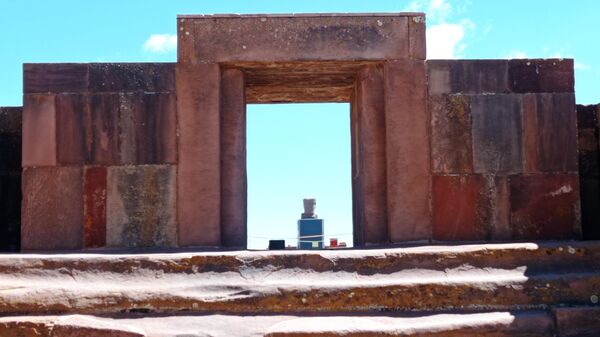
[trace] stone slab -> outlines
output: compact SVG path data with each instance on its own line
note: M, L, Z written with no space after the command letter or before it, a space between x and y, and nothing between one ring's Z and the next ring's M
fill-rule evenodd
M179 246L221 246L221 198L220 99L220 70L218 64L203 64L195 66L177 65L177 104L179 137L178 150L178 158L179 162L177 170L178 181L177 190L177 207Z
M509 61L509 79L511 91L517 93L531 93L554 92L574 93L574 63L573 59L516 59Z
M90 92L110 92L114 93L137 92L175 92L175 63L91 63L89 66L89 88Z
M30 63L23 64L23 91L25 94L36 93L82 93L87 91L88 87L88 64L82 63L38 63L34 64Z
M356 229L361 232L357 237L362 239L359 245L370 244L381 244L389 241L386 184L387 180L386 173L385 105L384 86L384 75L382 67L372 66L366 66L359 72L356 95L356 117L353 122L356 141L355 168L360 174L354 179L358 181L354 193L360 193L355 198L353 207L355 216L354 220Z
M473 153L474 169L475 173L491 174L502 173L518 173L523 171L522 143L521 96L512 94L499 94L497 95L476 95L471 98Z
M384 66L386 119L385 124L386 131L387 183L387 202L390 239L394 242L429 239L431 234L430 186L431 182L430 172L429 131L430 127L427 106L427 90L425 61L396 61L386 62Z
M400 13L395 15L381 15L323 16L318 15L290 17L266 16L232 16L228 17L206 16L178 17L178 62L185 63L247 61L259 61L263 62L280 61L358 60L382 60L405 59L409 57L409 19L414 16Z
M466 95L435 95L428 98L429 105L428 105L431 116L431 140L432 162L432 169L434 173L473 173L473 148L471 132L471 107L470 96Z
M485 240L491 237L490 223L489 198L487 191L486 179L480 175L458 175L448 176L434 175L432 191L433 219L433 239L442 241L461 240Z
M548 94L525 95L523 99L523 147L526 171L531 172L577 172L577 119L574 94L570 93L556 93Z
M580 239L581 233L579 191L579 180L577 174L536 174L534 175L526 175L510 176L511 227L514 239L523 240Z
M409 26L409 54L410 58L421 60L426 60L426 23L425 16L416 15L409 18L408 22Z
M92 150L90 145L95 144L94 137L92 130L91 116L89 106L89 97L85 94L61 94L56 95L57 149L58 165L81 165L92 162Z
M25 168L23 172L23 195L21 241L21 246L24 251L46 250L82 249L83 244L83 210L82 169L77 167L38 167L36 168Z
M508 62L505 60L427 60L428 76L428 86L430 95L461 93L476 94L491 93L509 93L508 76Z
M118 165L120 162L119 149L120 151L120 138L119 121L121 102L120 94L94 94L90 96L90 107L89 132L86 136L86 140L90 141L89 148L90 152L89 159L89 164L100 165Z
M107 186L106 245L112 247L168 247L177 245L176 210L176 170L174 166L166 165L145 165L143 166L119 166L109 167L107 171Z
M84 245L86 248L99 247L104 247L106 244L106 224L107 194L107 171L106 167L84 167Z
M222 245L230 247L246 247L247 241L247 187L246 164L246 106L244 90L244 74L239 69L228 69L221 72L221 166L221 227Z
M598 336L598 332L600 331L600 307L568 307L562 308L558 307L553 309L556 321L557 335L559 337L591 337Z
M53 166L57 164L56 145L56 120L55 95L24 95L23 123L22 162L23 167L36 166Z

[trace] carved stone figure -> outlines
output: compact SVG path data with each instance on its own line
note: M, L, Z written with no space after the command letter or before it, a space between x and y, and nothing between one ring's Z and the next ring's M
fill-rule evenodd
M302 219L311 218L317 218L317 214L315 214L316 200L317 199L311 198L305 198L304 200L303 198L304 213L300 214Z

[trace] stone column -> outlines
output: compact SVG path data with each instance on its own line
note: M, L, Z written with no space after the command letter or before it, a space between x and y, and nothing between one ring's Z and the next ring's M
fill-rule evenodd
M246 109L244 89L244 76L242 71L238 69L224 69L221 74L221 235L223 246L246 248L247 238L246 226L247 222L247 187L246 164Z
M178 153L179 163L178 167L177 194L178 234L180 246L221 246L221 177L220 114L220 84L221 72L218 64L214 63L182 64L178 63L176 70L177 110L179 134Z
M352 113L353 173L353 210L356 245L379 244L388 242L386 198L385 125L383 79L383 70L378 66L364 66L359 73Z

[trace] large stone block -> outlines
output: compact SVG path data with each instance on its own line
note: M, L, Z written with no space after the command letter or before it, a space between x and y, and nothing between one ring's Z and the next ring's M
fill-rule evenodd
M131 166L109 167L107 175L107 246L118 247L168 247L177 245L176 218L176 174L175 167L168 165L146 165L142 166Z
M510 192L509 177L505 176L499 176L489 175L484 177L486 178L486 187L489 198L490 226L492 240L507 241L511 239L510 216Z
M600 165L598 135L596 130L592 129L580 129L578 132L578 145L579 159L578 164L580 176L586 178L596 178L600 177Z
M103 247L106 243L106 227L107 181L107 171L106 167L84 167L84 245L86 248L93 247Z
M473 94L490 93L509 93L508 80L508 63L504 60L427 60L429 93L432 95L458 93L469 93Z
M53 166L57 164L56 147L56 120L55 95L25 95L24 98L22 145L22 163L23 167L34 166Z
M405 59L409 57L409 20L415 16L425 20L422 14L398 14L361 15L357 14L249 15L204 16L200 15L178 16L178 61L184 63L249 61L268 62L272 61L373 60Z
M523 168L521 135L522 131L521 110L521 95L479 95L473 96L471 102L474 171L477 173L492 174L501 173L515 173L522 172Z
M83 196L82 169L75 167L40 167L36 168L24 168L23 173L23 194L21 244L23 250L46 250L81 249L83 245Z
M434 174L432 192L433 214L433 239L438 240L482 240L489 239L491 235L489 206L490 202L485 178L481 175L439 176Z
M431 237L430 185L431 181L429 134L430 125L426 101L427 86L425 65L425 61L396 61L384 63L385 99L385 113L387 172L387 202L389 231L390 239L394 242L427 239Z
M177 65L177 104L179 137L178 150L178 184L177 189L178 197L177 209L179 228L178 233L180 246L221 246L221 175L220 122L220 70L218 64L203 64L195 66L189 66Z
M509 78L511 92L522 93L561 92L570 93L574 92L574 64L572 59L517 59L509 61Z
M426 60L426 29L425 16L413 16L408 19L409 27L409 57L415 59L422 60Z
M120 95L116 94L94 94L90 96L90 112L89 127L86 127L90 133L86 134L86 140L90 141L89 156L89 164L102 165L118 165L120 162L119 154L120 144L120 138L119 121L121 102Z
M89 88L90 92L111 92L115 93L136 92L175 92L175 63L93 63L89 65Z
M352 120L355 145L354 170L361 173L353 175L355 194L353 204L356 241L359 245L370 244L381 244L389 241L386 184L387 180L386 171L386 153L384 75L383 68L375 66L366 66L359 73L356 93L355 112Z
M23 89L25 94L34 93L82 93L87 91L88 87L88 64L64 63L57 63L53 64L23 64Z
M531 172L577 172L577 119L575 107L574 95L570 93L564 94L547 94L525 95L523 99L523 147L526 171Z
M221 93L221 166L221 210L222 246L246 247L247 241L247 232L246 228L247 218L247 187L246 164L246 107L244 91L244 75L240 69L230 69L222 71Z
M436 95L429 97L429 108L431 115L431 134L432 168L434 173L473 173L473 162L471 128L471 119L470 96L464 95Z
M91 157L93 152L91 146L96 143L92 129L91 115L89 107L89 100L87 94L60 94L56 96L57 157L59 165L82 165L93 161Z
M581 237L579 183L577 174L535 174L512 176L510 180L511 226L514 239L537 240L562 239L572 239Z

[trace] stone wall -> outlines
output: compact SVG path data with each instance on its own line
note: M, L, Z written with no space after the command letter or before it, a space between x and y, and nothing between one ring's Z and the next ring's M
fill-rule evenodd
M18 107L0 107L0 251L18 251L20 248L20 224L21 202L21 130L22 108Z
M582 221L583 235L584 239L600 239L600 168L599 161L600 157L599 150L599 130L600 104L596 105L577 105L578 122L579 154L579 166L581 193Z
M550 59L546 60L472 60L428 61L429 107L431 123L433 240L516 240L571 239L581 237L578 169L577 160L577 123L574 95L573 60Z
M175 64L25 64L24 69L23 153L23 173L22 250L52 250L103 247L163 247L177 245L175 210L176 165L177 161L176 138Z

